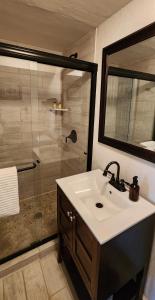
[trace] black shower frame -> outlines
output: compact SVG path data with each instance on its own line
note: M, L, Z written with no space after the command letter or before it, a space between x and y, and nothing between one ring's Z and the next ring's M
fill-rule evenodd
M0 42L0 55L33 61L35 61L39 63L51 65L64 68L70 69L74 69L84 71L91 73L91 85L90 96L89 119L88 138L87 161L87 171L91 171L92 161L93 142L94 122L95 107L96 87L97 73L98 65L94 63L81 60L75 58L67 57L59 55L28 48ZM45 239L46 240L39 241L35 243L29 247L7 257L0 259L0 264L4 263L26 252L51 240L56 238L57 235L53 235Z

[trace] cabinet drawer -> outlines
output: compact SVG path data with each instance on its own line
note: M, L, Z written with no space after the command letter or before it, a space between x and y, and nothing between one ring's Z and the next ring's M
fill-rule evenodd
M79 239L77 237L75 240L75 256L78 263L82 269L87 278L90 284L91 279L92 267L92 262Z
M76 219L76 225L75 229L76 235L82 244L85 249L86 252L90 259L92 259L93 251L93 247L95 240L94 236L88 228L88 227L81 218L79 215Z

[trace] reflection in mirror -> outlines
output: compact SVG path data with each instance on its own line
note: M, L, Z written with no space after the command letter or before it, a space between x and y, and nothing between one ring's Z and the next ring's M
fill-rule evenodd
M150 150L155 151L155 74L155 38L151 38L147 40L117 52L108 56L108 66L107 89L105 123L105 127L104 136L108 137L142 147Z
M155 74L155 37L154 37L147 39L142 42L136 44L122 50L114 53L114 54L108 56L108 66L118 67L124 69L128 69L136 71L148 73L153 74Z

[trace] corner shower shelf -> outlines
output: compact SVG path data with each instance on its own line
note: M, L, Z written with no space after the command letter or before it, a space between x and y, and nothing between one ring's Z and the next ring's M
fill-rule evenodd
M55 111L66 112L70 110L67 108L51 108L48 110L52 112L53 111Z

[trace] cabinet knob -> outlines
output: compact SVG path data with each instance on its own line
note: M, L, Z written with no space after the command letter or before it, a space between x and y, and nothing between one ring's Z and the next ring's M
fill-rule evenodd
M67 215L68 217L72 216L72 212L71 211L67 211Z
M70 216L70 220L72 223L75 219L75 216Z

